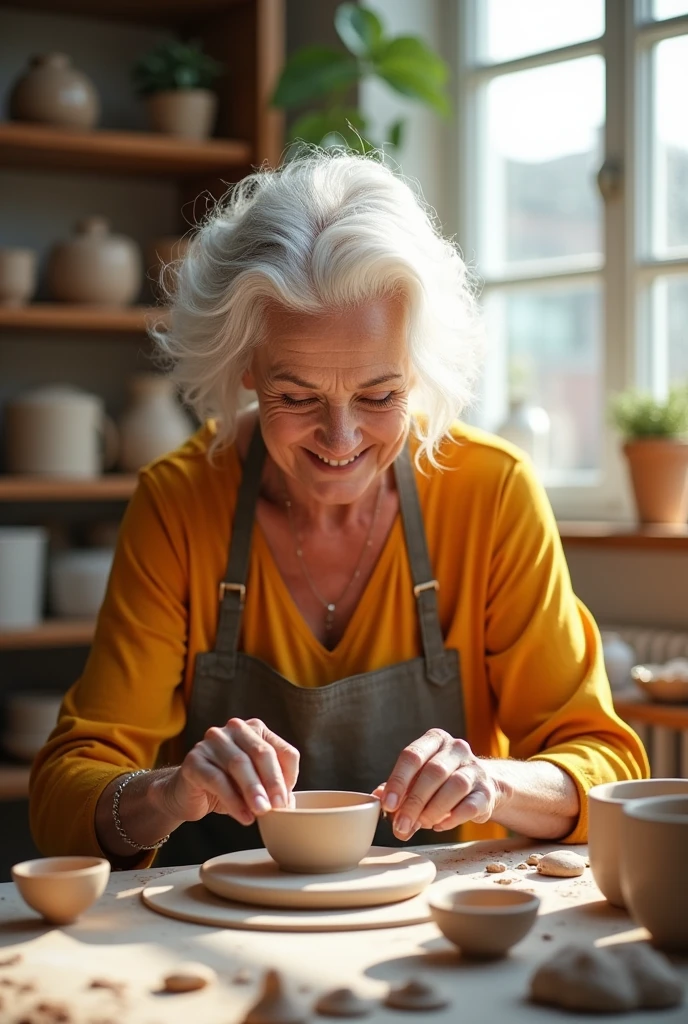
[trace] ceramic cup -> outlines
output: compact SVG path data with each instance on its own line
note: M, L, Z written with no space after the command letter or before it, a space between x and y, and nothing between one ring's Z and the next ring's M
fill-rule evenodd
M47 531L41 527L8 527L0 527L0 629L21 629L34 627L41 621L43 608L45 587L45 567L48 537Z
M536 918L540 903L538 896L521 891L489 889L483 887L458 891L441 891L429 897L428 903L432 917L446 938L459 947L464 955L483 958L493 958L505 955L509 948L519 941L528 933Z
M283 870L299 873L325 873L352 870L370 850L380 813L380 801L368 794L338 791L304 791L294 793L295 807L275 809L257 819L262 840L273 859Z
M110 875L110 863L103 858L80 856L63 856L26 861L12 866L12 878L25 902L52 924L63 925L72 923L101 896L105 889Z
M620 874L623 896L630 913L636 922L649 930L655 945L667 950L688 951L688 889L685 878L688 861L688 794L681 796L666 796L632 801L624 807L621 824L621 843Z
M595 882L610 903L621 908L625 907L619 876L621 818L624 805L631 800L670 795L688 795L688 779L662 779L630 780L603 784L591 788L588 794L589 810L589 860Z
M36 289L37 277L37 255L35 251L29 249L15 248L0 248L0 306L21 306L31 299Z
M115 550L107 548L93 548L58 551L50 559L49 580L49 605L52 611L57 617L80 618L96 618L98 614L105 595Z

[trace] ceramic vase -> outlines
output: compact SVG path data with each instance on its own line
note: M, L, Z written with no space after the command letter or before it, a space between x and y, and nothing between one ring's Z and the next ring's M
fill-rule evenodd
M19 248L0 248L0 306L21 306L31 299L36 289L37 265L36 254L34 250Z
M625 443L623 448L627 461L639 520L643 523L685 524L688 519L688 441L668 438L648 438Z
M131 403L119 421L120 454L119 459L121 469L126 472L135 472L145 465L182 444L193 431L193 424L176 400L174 385L169 378L154 374L141 374L133 377L130 383Z
M176 273L179 265L186 255L191 241L189 237L165 236L153 240L146 248L146 266L147 274L152 283L153 290L157 298L163 301L174 293L176 285Z
M27 70L14 85L10 100L11 116L17 120L43 123L58 127L87 130L96 126L100 113L100 101L95 87L86 75L72 67L70 57L61 53L49 53L33 57Z
M53 299L72 303L120 306L132 303L138 296L142 281L142 262L138 246L126 236L110 234L108 220L93 216L76 225L76 234L70 239L55 246L51 252L48 264L48 288Z
M45 566L48 538L47 530L41 527L28 527L0 526L0 630L23 629L35 627L42 618L45 588Z
M189 139L201 140L210 136L213 130L217 111L217 95L209 89L176 89L157 92L146 98L146 105L151 126L154 131Z
M541 472L549 469L550 459L550 419L546 410L523 399L511 400L507 418L497 430L497 434L517 446L528 454L536 468Z
M638 661L634 648L625 642L619 634L611 631L603 631L601 635L605 667L609 681L612 690L622 690L633 685L630 674L632 668Z

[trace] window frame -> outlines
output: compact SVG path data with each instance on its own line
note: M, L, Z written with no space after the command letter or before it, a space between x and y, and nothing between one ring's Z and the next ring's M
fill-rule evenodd
M476 266L485 295L494 290L599 279L603 294L601 373L605 403L611 393L633 386L649 388L660 397L667 385L661 374L661 363L648 344L653 282L667 274L688 273L688 259L659 259L651 255L649 197L653 194L652 139L653 99L652 47L660 40L688 33L688 14L655 22L652 16L652 0L605 0L605 29L601 37L535 54L487 64L475 59L483 0L454 0L448 31L456 46L451 58L455 68L455 125L453 151L447 165L457 188L453 201L457 237L468 263ZM480 86L496 76L590 55L599 54L605 58L606 117L603 136L604 152L598 183L603 196L604 261L570 258L567 269L554 270L553 260L539 269L531 263L525 272L482 277L478 248L478 182L482 172L472 154L480 152L487 119L478 99ZM580 483L547 484L547 491L556 515L564 519L632 520L634 512L620 440L605 418L599 474L581 474ZM498 374L507 379L498 351L486 372L488 385L499 388Z

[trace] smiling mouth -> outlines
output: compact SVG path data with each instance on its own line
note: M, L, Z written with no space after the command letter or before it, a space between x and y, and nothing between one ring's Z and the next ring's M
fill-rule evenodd
M315 455L318 460L329 466L336 467L343 467L351 464L360 458L364 452L360 452L357 454L350 458L340 460L334 459L329 459L317 453L310 453Z

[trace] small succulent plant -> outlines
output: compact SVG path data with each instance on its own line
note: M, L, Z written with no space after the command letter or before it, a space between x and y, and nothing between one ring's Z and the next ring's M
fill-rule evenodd
M132 72L134 87L138 95L145 96L168 90L209 89L222 73L223 66L203 51L199 43L174 40L161 44L139 58L133 67Z
M610 416L613 423L626 440L663 437L668 438L677 438L688 437L688 384L672 388L665 400L660 400L647 393L632 390L613 396L610 405Z

